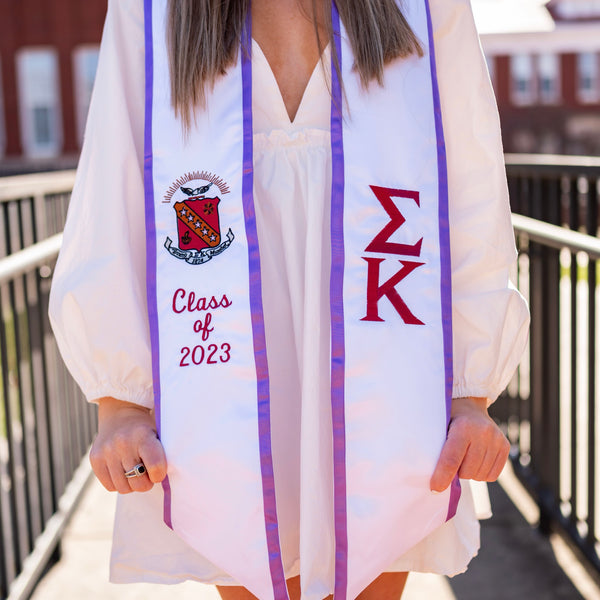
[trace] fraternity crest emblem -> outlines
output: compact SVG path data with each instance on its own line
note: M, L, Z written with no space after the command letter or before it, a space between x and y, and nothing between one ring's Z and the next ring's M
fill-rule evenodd
M227 233L226 239L222 242L219 214L220 195L229 194L229 188L222 179L212 174L204 172L189 173L177 180L169 189L163 202L172 204L175 212L179 247L174 247L172 241L168 236L165 242L165 247L171 255L192 265L199 265L207 262L227 249L231 244L235 237L230 228Z

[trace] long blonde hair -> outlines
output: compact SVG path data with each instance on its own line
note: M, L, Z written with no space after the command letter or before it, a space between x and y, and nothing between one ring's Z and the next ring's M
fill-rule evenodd
M237 59L250 0L169 0L167 40L169 51L172 106L181 118L186 129L190 127L194 108L204 104L206 91ZM365 87L373 80L382 85L384 67L390 60L415 54L422 56L423 52L421 45L398 7L396 0L335 0L353 50L356 69ZM330 17L332 0L324 0L326 21L323 25L329 37L328 41L333 42L333 31ZM315 42L320 45L319 28L315 18ZM312 0L313 14L317 16L317 0ZM338 58L335 54L335 47L333 43L335 68L339 70Z

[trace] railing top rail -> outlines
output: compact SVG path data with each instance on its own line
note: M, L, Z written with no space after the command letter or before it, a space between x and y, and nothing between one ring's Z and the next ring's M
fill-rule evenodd
M516 233L524 233L533 241L559 249L566 248L573 252L582 251L587 253L593 260L600 259L600 239L593 236L584 234L561 227L520 215L512 214L512 222Z
M540 173L557 175L562 174L595 176L600 177L600 158L589 156L542 155L544 154L505 154L505 161L508 173L511 174L522 170Z
M69 170L67 171L61 171L12 176L0 178L0 202L5 202L17 199L40 195L64 193L72 191L75 179L75 170Z
M10 281L19 276L28 272L35 267L40 266L55 258L58 254L62 243L63 235L62 233L53 236L43 241L1 259L0 262L0 284Z

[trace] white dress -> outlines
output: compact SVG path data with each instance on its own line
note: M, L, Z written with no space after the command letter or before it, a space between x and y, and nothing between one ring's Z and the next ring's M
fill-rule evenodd
M329 223L331 154L329 135L330 99L324 68L317 64L293 124L289 119L274 76L257 43L253 45L255 177L255 198L260 248L266 334L271 383L273 452L279 525L286 578L299 574L299 546L313 510L319 510L318 489L300 489L300 443L305 444L319 428L331 428L329 395ZM145 248L143 178L144 37L142 0L110 0L96 83L81 160L66 227L64 244L54 277L50 316L64 359L90 401L109 395L152 408L151 358L145 294ZM508 271L515 258L514 240L507 215L508 204L497 113L468 0L430 0L448 157L453 287L454 397L483 396L493 399L503 390L518 362L525 342L528 318L525 302L508 283ZM220 584L237 583L184 543L162 520L162 489L157 484L151 492L118 497L111 564L111 581L175 583L187 579ZM451 575L463 571L479 546L479 529L469 485L465 481L457 515L389 566L392 571L426 571Z

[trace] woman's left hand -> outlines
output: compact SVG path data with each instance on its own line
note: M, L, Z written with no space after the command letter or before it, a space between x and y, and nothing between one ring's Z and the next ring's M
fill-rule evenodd
M451 419L447 438L430 482L431 491L442 492L450 485L456 475L464 479L474 479L480 481L495 481L499 476L507 460L510 448L510 444L502 432L487 413L487 400L483 398L455 398L452 402Z

